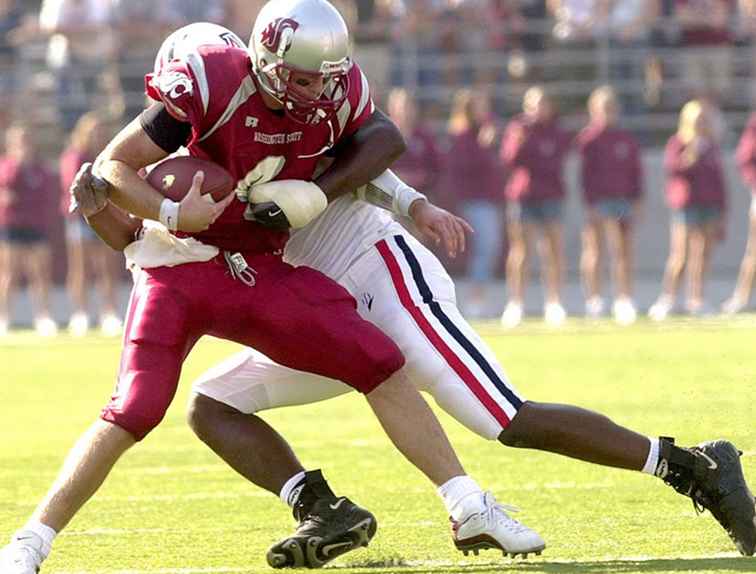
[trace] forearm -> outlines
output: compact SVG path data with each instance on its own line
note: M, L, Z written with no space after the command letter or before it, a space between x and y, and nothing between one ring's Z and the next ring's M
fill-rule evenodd
M96 163L97 174L104 178L111 186L109 200L118 207L135 216L144 219L159 220L160 206L164 198L161 194L145 181L138 173L137 169L121 161L111 159Z
M390 170L385 170L382 174L357 190L357 198L392 212L398 215L410 216L410 209L415 202L428 199L424 195L405 183Z
M109 204L101 211L91 216L86 218L87 222L100 239L113 249L117 251L122 251L131 243L135 240L135 236L142 224L141 220L132 218L126 213L111 203L107 203Z
M156 145L145 133L140 126L139 119L136 119L120 132L102 153L95 162L95 173L106 180L110 185L109 199L117 206L139 218L159 221L161 202L166 198L139 176L139 170L165 158L168 154Z
M381 112L376 110L366 124L358 130L342 148L330 168L314 180L330 200L359 188L380 175L404 152L406 147L402 136L397 127Z

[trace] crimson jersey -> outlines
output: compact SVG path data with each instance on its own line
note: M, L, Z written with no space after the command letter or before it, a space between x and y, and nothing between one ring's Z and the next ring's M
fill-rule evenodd
M251 70L251 62L246 51L232 46L204 45L180 61L174 61L157 75L149 74L146 79L147 92L152 99L163 102L171 115L192 125L189 147L191 155L212 161L226 168L238 181L238 186L247 187L273 180L290 179L311 180L319 159L341 139L354 133L374 111L367 80L355 63L349 74L349 90L347 98L332 118L314 125L298 123L282 112L273 111L265 105ZM272 252L283 248L289 233L272 231L243 218L246 204L235 200L207 231L192 235L200 240L226 250L250 252Z

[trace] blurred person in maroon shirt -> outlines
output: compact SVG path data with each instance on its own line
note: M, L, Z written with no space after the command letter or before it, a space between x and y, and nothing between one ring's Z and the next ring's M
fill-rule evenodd
M723 216L726 200L726 191L720 151L713 124L716 117L716 111L711 104L701 100L692 100L681 109L678 132L670 138L665 150L666 192L667 202L672 211L670 241L670 250L665 269L661 295L649 311L649 316L656 321L664 320L674 308L679 281L683 270L687 264L687 298L686 309L692 316L709 312L703 298L703 282L708 260L722 228Z
M544 317L549 324L557 326L564 322L566 313L561 303L561 292L564 265L562 212L565 193L562 174L564 161L570 148L572 136L560 127L553 101L541 86L535 86L526 91L523 104L524 113L511 120L506 129L501 148L501 157L509 172L506 188L509 249L506 272L509 300L501 318L502 324L509 328L521 323L526 282L528 257L533 245L538 244L545 291Z
M51 250L47 234L55 208L57 196L58 183L52 172L45 167L38 156L28 129L20 125L13 125L6 132L5 144L6 154L0 158L0 335L7 333L10 319L10 304L13 291L22 275L27 279L35 306L35 328L40 335L53 337L57 332L57 326L50 316L49 297L51 282Z
M409 92L402 88L394 88L389 94L387 104L388 114L399 128L406 141L406 151L392 166L393 171L410 186L427 194L432 195L442 169L439 152L434 134L420 120L415 100Z
M468 275L472 285L471 297L466 306L466 312L471 316L481 316L483 312L486 283L492 279L502 251L503 240L501 191L504 178L504 173L499 161L496 144L500 131L491 114L491 103L489 95L485 92L462 89L455 94L447 129L449 137L448 147L444 156L442 186L445 196L454 197L465 218L475 230L471 244Z
M101 305L100 322L102 333L108 336L117 336L121 330L121 322L116 311L116 288L118 277L119 256L100 240L78 212L69 214L70 195L69 190L81 165L87 162L92 162L110 140L114 132L113 127L108 117L98 112L89 112L78 120L59 162L61 193L60 209L65 219L68 272L67 279L67 291L73 305L68 327L70 333L75 336L83 336L88 332L90 322L87 312L87 267L90 267L96 278Z
M736 152L736 159L743 179L752 194L749 215L750 222L748 240L733 294L722 306L722 312L729 314L738 313L747 307L750 300L756 269L756 113L751 116L739 142Z
M586 316L596 318L603 314L604 306L600 285L602 250L606 249L610 255L615 294L612 310L615 320L621 324L633 324L637 315L632 293L633 276L632 269L632 236L642 194L642 169L639 146L634 136L618 126L620 108L617 96L612 88L605 86L593 91L588 102L590 121L576 139L581 159L581 180L586 213L582 234L581 272L586 299Z

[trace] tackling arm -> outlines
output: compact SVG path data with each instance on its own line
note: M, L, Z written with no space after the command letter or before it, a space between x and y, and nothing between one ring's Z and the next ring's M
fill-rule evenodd
M336 158L332 165L314 181L330 200L359 188L377 177L389 167L406 149L404 139L396 125L382 112L376 109L373 113L358 130L344 141L339 142Z

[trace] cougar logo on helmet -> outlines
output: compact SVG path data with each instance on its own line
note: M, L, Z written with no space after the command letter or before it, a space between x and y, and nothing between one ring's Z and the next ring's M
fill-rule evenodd
M261 44L271 52L278 54L283 54L289 48L293 34L298 29L299 25L295 20L289 18L277 18L269 24L263 31L261 37ZM285 44L280 45L283 39Z

